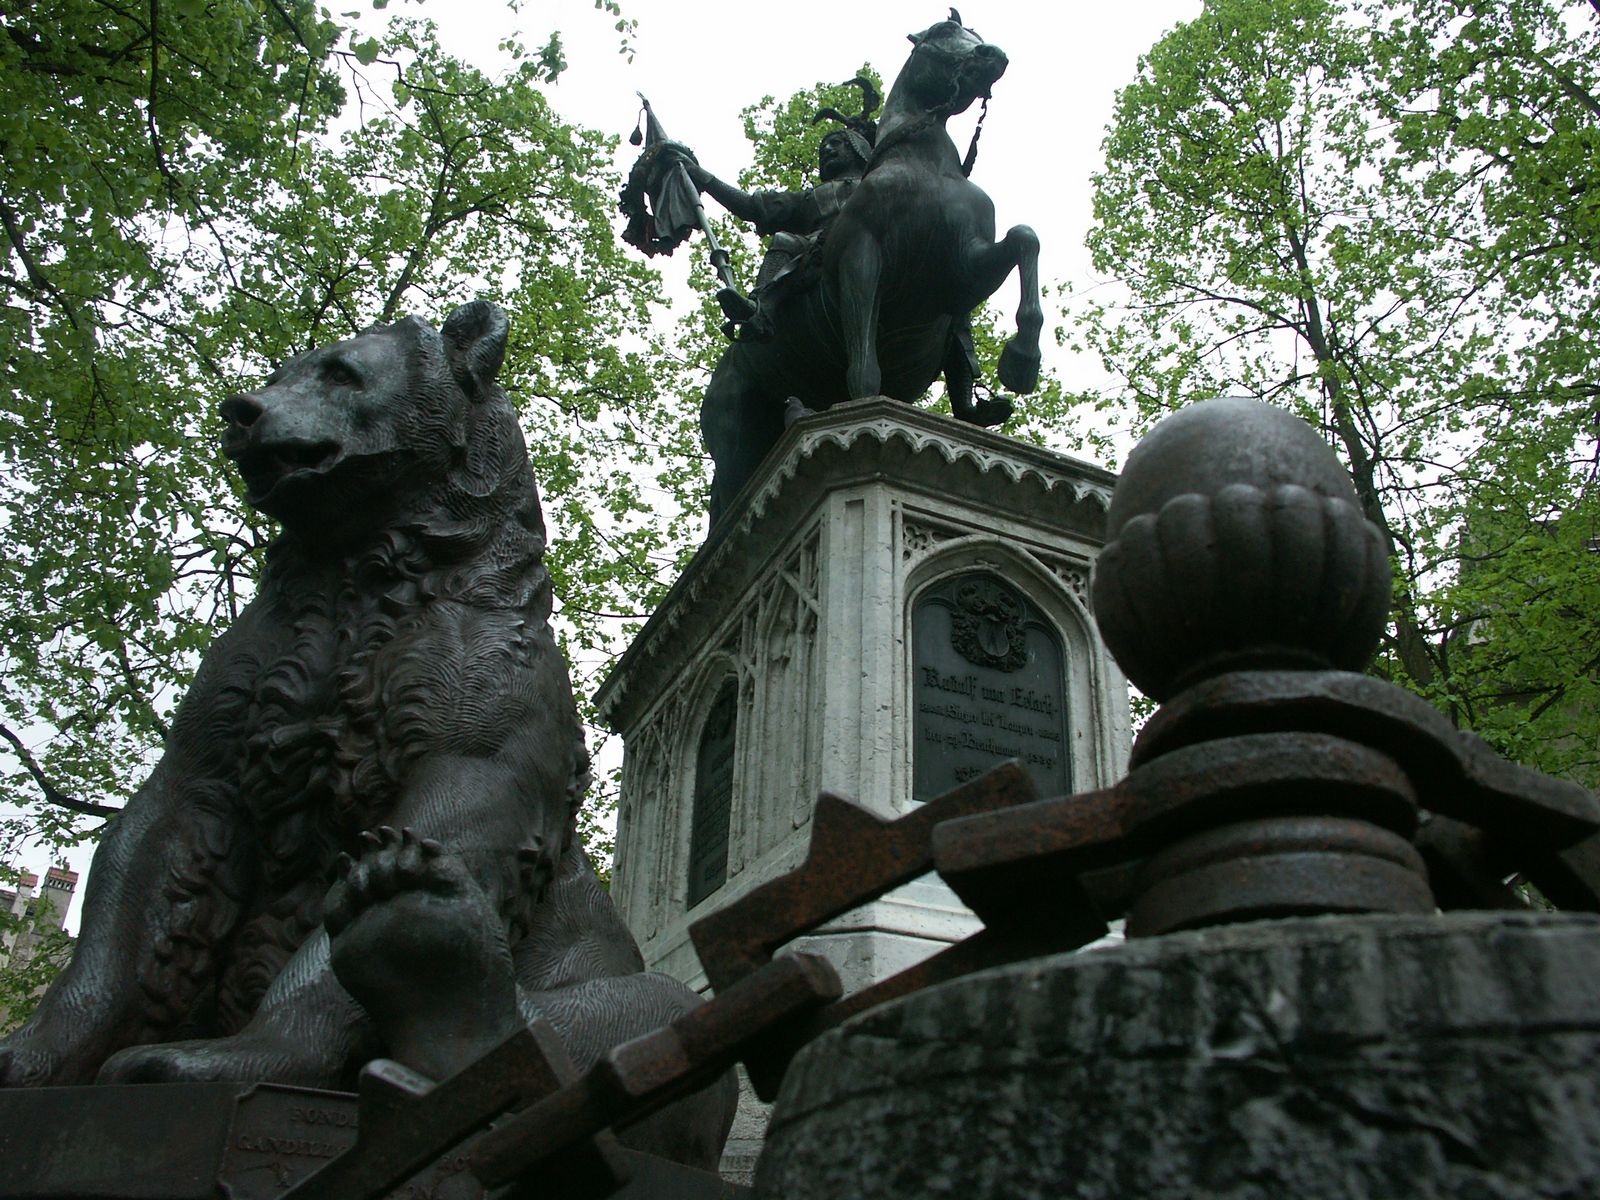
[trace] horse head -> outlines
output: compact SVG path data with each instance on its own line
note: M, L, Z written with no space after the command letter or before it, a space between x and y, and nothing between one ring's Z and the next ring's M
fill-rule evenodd
M955 9L951 9L950 18L932 25L926 31L907 35L914 48L893 89L902 92L924 111L936 111L946 116L965 111L976 99L989 97L993 85L1006 70L1009 59L999 47L985 42L974 30L963 26Z

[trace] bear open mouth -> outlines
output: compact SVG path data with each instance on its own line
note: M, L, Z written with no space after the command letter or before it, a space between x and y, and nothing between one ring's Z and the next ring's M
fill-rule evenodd
M339 456L339 445L332 441L282 442L242 449L235 457L253 499L263 497L285 479L298 473L323 471L332 466Z

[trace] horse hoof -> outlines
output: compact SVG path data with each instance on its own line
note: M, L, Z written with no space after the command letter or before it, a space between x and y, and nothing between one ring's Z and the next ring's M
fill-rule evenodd
M1041 360L1041 355L1037 348L1026 348L1013 341L1007 343L1002 352L998 367L998 376L1003 387L1014 394L1027 394L1037 389Z

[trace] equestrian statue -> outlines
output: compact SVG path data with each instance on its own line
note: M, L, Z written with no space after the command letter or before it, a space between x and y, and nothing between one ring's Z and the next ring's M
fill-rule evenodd
M976 365L969 316L1017 268L1022 275L1016 334L1004 348L998 368L1000 384L1020 395L1037 387L1042 310L1039 297L1037 236L1028 226L1015 226L996 242L993 202L969 177L978 135L964 161L945 129L948 119L988 96L1007 66L1006 54L964 26L953 8L948 19L910 37L912 49L874 123L875 91L862 79L863 113L854 119L823 111L846 127L825 139L821 149L822 184L800 193L745 193L708 173L684 147L664 139L651 114L651 139L623 194L623 208L632 218L627 239L652 253L667 251L697 226L708 230L698 193L703 190L734 214L775 237L753 302L736 292L723 251L712 241L712 258L725 285L718 295L734 339L714 371L701 410L702 435L715 467L709 504L713 530L795 416L878 394L915 403L942 373L955 416L978 425L998 425L1012 413L1009 400L973 401Z

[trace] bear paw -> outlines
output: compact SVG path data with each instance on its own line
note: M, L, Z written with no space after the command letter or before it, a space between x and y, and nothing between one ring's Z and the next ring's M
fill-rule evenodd
M503 1040L520 1025L512 961L503 920L491 900L459 858L411 832L384 827L362 836L368 848L359 861L347 861L345 878L333 886L325 904L324 923L331 940L331 966L340 983L367 1012L390 1058L437 1080L454 1073Z
M110 1026L92 1006L74 1002L72 997L54 992L47 994L35 1016L0 1041L0 1088L79 1085L91 1083L102 1061L117 1047Z
M69 1074L63 1055L34 1038L26 1037L28 1030L24 1029L0 1042L0 1087L32 1087L81 1081L62 1077Z
M309 1053L315 1039L288 1039L247 1031L234 1037L185 1041L130 1047L108 1058L95 1082L102 1084L135 1084L189 1082L266 1082L320 1088L340 1087L341 1056L326 1061Z

